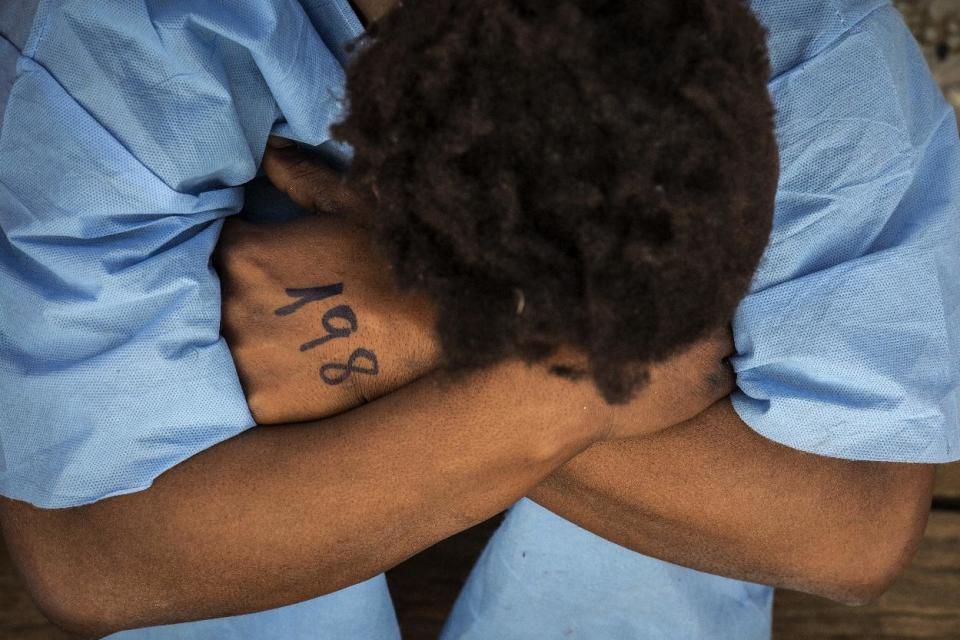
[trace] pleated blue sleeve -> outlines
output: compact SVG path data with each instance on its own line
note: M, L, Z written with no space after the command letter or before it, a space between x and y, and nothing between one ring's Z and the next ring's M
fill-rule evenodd
M739 388L732 398L734 408L748 426L767 438L804 451L840 458L885 461L942 462L960 459L960 153L955 114L939 92L910 33L893 7L878 5L847 27L843 35L789 68L779 68L769 87L776 103L781 172L772 237L748 293L737 310L733 326L737 354L732 360ZM796 31L780 30L781 39L793 37Z
M260 3L161 0L41 0L29 36L18 53L0 132L0 494L44 507L69 507L146 488L160 474L190 456L254 426L228 349L219 333L220 289L209 259L225 217L242 208L242 185L255 176L267 136L274 131L317 146L329 138L328 127L342 109L342 44L360 28L352 14L341 13L339 26L316 29L303 5L295 1Z

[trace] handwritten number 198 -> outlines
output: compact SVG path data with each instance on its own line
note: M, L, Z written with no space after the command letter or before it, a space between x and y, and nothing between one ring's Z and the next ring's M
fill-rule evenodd
M362 348L357 348L351 353L346 364L333 362L323 365L319 371L321 379L330 386L340 384L349 378L352 373L361 373L375 376L379 370L376 356L372 351ZM365 367L357 364L357 360L365 359L367 363Z
M299 347L301 352L309 350L325 343L335 338L348 336L358 328L358 324L356 316L352 309L346 305L339 305L328 310L324 315L321 321L323 326L327 331L327 335L317 339L304 343ZM340 319L346 321L347 326L335 326L331 321L335 319Z
M320 377L327 385L338 385L349 379L352 374L359 373L370 375L378 375L379 367L376 355L373 351L361 347L354 350L350 355L346 363L331 362L323 365L319 371ZM303 343L299 351L304 352L326 343L336 338L347 337L358 329L358 321L356 315L350 306L342 303L326 311L321 322L328 335ZM293 314L306 304L339 295L343 292L343 282L330 285L298 289L286 289L287 296L298 299L292 303L274 310L275 315L282 316Z

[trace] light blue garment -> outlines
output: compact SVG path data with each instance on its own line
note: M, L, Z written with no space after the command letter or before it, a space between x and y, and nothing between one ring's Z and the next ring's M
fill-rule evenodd
M960 403L960 148L954 114L931 79L918 48L896 11L885 2L758 1L753 8L769 30L781 171L772 238L747 297L738 308L733 327L738 355L732 359L740 390L732 396L734 408L748 425L770 439L818 454L856 459L934 462L960 459ZM444 629L443 640L556 638L674 640L767 640L770 636L772 588L713 576L648 558L599 538L525 499L511 509L473 570Z
M253 426L229 352L219 333L219 286L208 260L225 216L238 212L243 202L242 185L255 176L268 133L275 132L317 145L328 139L327 126L340 115L345 41L360 33L360 25L345 2L222 2L41 1L32 31L22 27L35 2L5 1L0 17L0 94L6 107L0 140L0 493L42 506L66 507L147 488L156 476L186 458ZM332 595L263 613L114 634L116 640L298 640L396 640L399 631L383 575Z
M254 177L270 130L316 145L328 140L328 126L340 115L345 42L360 33L360 25L345 1L234 3L163 0L101 2L42 0L17 65L0 132L0 310L0 437L4 455L0 462L0 493L49 507L67 507L146 488L157 475L193 454L253 426L228 348L219 335L219 283L208 261L224 217L237 212L243 204L242 185Z
M782 164L772 237L747 296L739 306L732 326L738 354L732 361L741 391L733 395L733 405L743 420L762 435L792 447L833 457L886 461L943 462L960 459L960 153L955 114L932 79L919 49L898 13L886 1L755 2L758 15L769 27L776 74L769 86L778 111L776 126Z
M253 425L228 350L219 335L219 287L208 260L224 217L239 211L241 186L254 176L269 132L319 146L341 110L343 44L361 28L344 0L229 2L210 0L41 0L31 29L16 21L15 5L28 8L38 0L6 0L0 9L0 437L0 493L47 507L66 507L144 489L166 468ZM941 461L960 458L957 405L960 346L958 231L957 135L951 112L929 78L911 38L887 3L876 0L756 1L753 5L770 32L782 167L772 243L734 322L740 391L733 404L746 423L766 436L813 453L883 460ZM472 575L447 629L447 638L543 638L537 628L585 638L764 638L768 635L770 589L683 569L618 548L525 501L511 512ZM381 577L336 594L267 613L118 634L117 638L395 638L398 633Z
M641 555L609 542L561 518L525 498L513 507L475 565L445 626L441 639L484 640L595 639L636 640L757 640L769 638L773 590L768 587L703 573Z
M109 635L106 640L397 640L401 637L384 575L372 579L326 596L288 606L252 614L127 631Z

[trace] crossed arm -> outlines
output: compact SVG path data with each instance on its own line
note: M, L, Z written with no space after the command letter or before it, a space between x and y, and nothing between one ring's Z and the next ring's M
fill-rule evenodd
M865 462L822 457L788 448L755 434L738 416L726 396L695 417L646 437L597 443L562 466L530 492L528 496L558 514L603 537L637 551L672 562L731 577L807 591L852 604L868 601L886 589L905 567L923 534L932 488L932 465ZM353 211L359 205L342 200L350 195L323 168L295 154L271 153L265 163L274 182L305 207L317 210ZM699 359L680 362L692 384L686 389L673 389L672 399L696 392L696 380L709 380L716 371L717 358L733 351L729 341ZM425 354L437 350L427 331L413 323L390 344L409 362L411 344ZM248 373L258 389L270 387L262 372L250 367ZM798 416L797 429L805 428ZM310 331L305 325L294 331Z
M726 387L722 397L691 419L641 437L594 443L529 490L526 495L561 516L609 540L654 557L720 575L806 591L851 604L867 602L883 592L907 564L922 534L928 512L933 472L930 465L865 462L822 457L786 447L759 436L742 421L732 407ZM313 368L331 359L345 360L350 348L305 355L294 346L317 332L322 311L281 322L250 323L237 315L259 305L248 299L230 301L224 311L234 334L231 343L238 365L262 422L280 422L292 416L331 411L386 393L425 370L437 349L428 330L428 316L418 323L414 313L392 313L390 327L384 327L372 309L360 317L390 339L373 339L381 366L378 376L356 374L362 391L329 392ZM687 388L674 389L670 403L687 394L704 397L713 366L732 347L718 344L700 357L683 361ZM321 223L309 221L290 233L253 230L232 242L239 253L249 244L277 257ZM336 188L331 184L320 188L327 195ZM317 177L310 184L323 184L325 178ZM271 271L283 273L276 261Z
M928 465L863 462L822 457L791 449L759 436L740 419L730 403L728 386L719 400L689 420L643 437L595 443L526 492L528 496L552 511L605 538L647 555L721 575L811 592L852 604L867 601L884 591L905 566L922 534L929 505L933 469ZM409 311L381 314L361 301L358 340L337 352L332 343L312 353L299 352L296 345L321 332L323 308L282 319L270 318L261 298L283 299L260 293L265 290L280 291L282 281L302 281L310 254L292 259L284 256L312 234L319 243L323 222L310 220L288 229L245 229L227 241L238 255L249 250L274 257L268 272L280 276L271 284L258 275L256 287L242 268L226 270L227 287L246 291L227 301L224 311L236 360L262 422L276 422L337 409L389 391L429 367L437 348L428 329L430 314L417 318L416 309L427 301L414 301ZM329 361L344 360L356 344L373 344L381 365L378 375L357 374L363 393L331 393L314 369ZM719 359L732 349L728 342L682 362L687 386L675 390L669 402L677 403L684 394L702 395ZM326 173L285 185L301 203L326 209L350 209L350 205L329 200L338 187ZM262 322L253 322L243 314L260 307ZM285 272L282 263L289 258L300 267ZM325 199L321 204L312 200L312 190ZM229 284L234 276L248 285Z
M327 593L381 572L414 553L501 510L524 494L567 518L629 548L698 569L810 591L852 603L868 600L886 587L909 558L922 531L929 502L930 467L830 460L780 447L753 434L714 389L698 382L722 354L712 347L657 370L649 391L637 402L617 410L602 406L588 385L560 380L539 369L508 362L454 384L442 384L429 372L432 347L412 300L380 309L383 288L372 283L351 289L349 303L363 330L355 335L377 358L382 386L328 385L317 376L317 360L309 367L314 387L294 387L301 411L337 412L398 387L398 391L318 422L257 428L195 456L161 476L149 490L74 509L50 511L7 500L0 501L0 515L8 545L32 593L52 619L69 629L97 635L126 628L258 611ZM279 240L282 252L250 242L253 258L239 261L258 282L242 288L252 297L239 307L237 318L256 317L258 291L271 312L292 300L266 285L304 274L304 259L323 239L299 233ZM241 372L245 361L269 364L285 333L264 322L237 352ZM326 307L284 316L295 345L313 337ZM337 356L332 339L323 353L294 349L299 364L317 355L339 364L355 345ZM319 265L329 277L351 276L344 265ZM256 412L269 413L270 392L257 399ZM307 379L297 366L286 367L290 381ZM327 243L329 251L344 250L350 243ZM372 273L350 281L377 282ZM246 365L246 381L257 367Z
M865 604L883 593L906 567L922 536L929 510L933 473L931 465L861 462L816 456L779 445L756 434L738 417L727 397L686 423L645 438L598 444L581 453L540 483L528 496L546 508L607 539L644 554L711 573L813 593L848 604Z
M342 336L301 352L303 340L317 339L323 317L331 308L348 305L361 330L351 337L379 357L380 379L400 389L343 413L342 409L387 390L323 382L313 364L310 378L323 386L303 390L299 410L313 403L324 420L257 428L205 450L161 475L149 489L72 509L48 510L6 499L0 500L0 520L10 553L30 592L49 618L67 630L97 636L124 629L253 612L322 595L371 577L439 540L494 515L525 494L553 470L597 440L651 432L695 415L718 397L715 386L707 385L689 401L651 393L616 411L607 408L588 383L562 380L540 368L509 361L458 380L439 378L421 360L431 349L420 349L403 328L422 326L408 301L385 295L373 261L362 260L362 247L328 225L315 234L269 234L286 252L273 252L254 242L222 261L226 322L265 316L264 333L250 335L250 348L237 348L238 356L263 364L270 362L274 321L310 321L310 335L299 334L291 349L302 362L322 355L324 363L339 363L357 346ZM650 386L665 389L697 386L685 377L688 367L659 367ZM280 279L307 278L293 298L269 285L284 257L297 267L278 270ZM679 362L705 360L696 348ZM237 307L235 289L254 296ZM256 313L260 292L267 299L266 314ZM246 285L237 287L233 271L243 271ZM344 309L336 326L352 326ZM301 377L295 365L280 374ZM346 340L347 352L336 353Z

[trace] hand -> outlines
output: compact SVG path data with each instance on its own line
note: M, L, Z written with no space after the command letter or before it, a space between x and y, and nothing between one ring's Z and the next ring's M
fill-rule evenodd
M727 396L736 388L735 373L726 358L734 352L732 332L728 325L673 357L650 367L650 380L634 400L625 405L607 407L606 418L610 425L609 438L620 438L651 434L689 420Z
M332 170L318 164L311 170L322 173L331 192L327 201L339 214L311 217L284 224L254 224L231 218L225 223L215 257L222 285L222 332L230 347L251 411L259 424L288 423L322 418L348 409L397 389L436 367L439 351L432 333L434 318L430 302L421 296L399 292L393 285L389 268L374 250L368 230L351 219L352 207L360 207L363 200L348 192Z
M338 174L285 141L273 138L262 163L271 181L304 208L325 217L283 225L253 225L232 220L226 225L219 250L224 266L224 333L230 344L255 417L263 423L320 418L384 394L433 369L439 360L439 348L431 330L433 315L428 299L409 296L402 300L389 282L389 267L371 250L368 232L373 207L361 195L346 187ZM292 358L297 343L321 325L322 315L318 311L277 318L270 313L283 303L274 295L265 301L266 290L280 291L291 282L286 273L301 281L306 266L312 268L315 283L350 270L364 286L352 290L354 300L369 311L377 333L384 342L379 353L388 354L394 369L372 378L362 374L353 377L352 383L335 393L318 385L316 372L304 368L303 361ZM734 351L729 327L666 361L651 367L649 385L628 405L609 407L595 391L575 395L588 398L586 410L603 423L603 437L618 438L650 434L689 419L730 393L734 386L734 372L721 360ZM552 364L567 364L578 359L563 349L534 371L526 371L548 385L554 377L545 371ZM392 326L383 326L384 319L395 318ZM317 261L318 254L324 256L323 265Z

